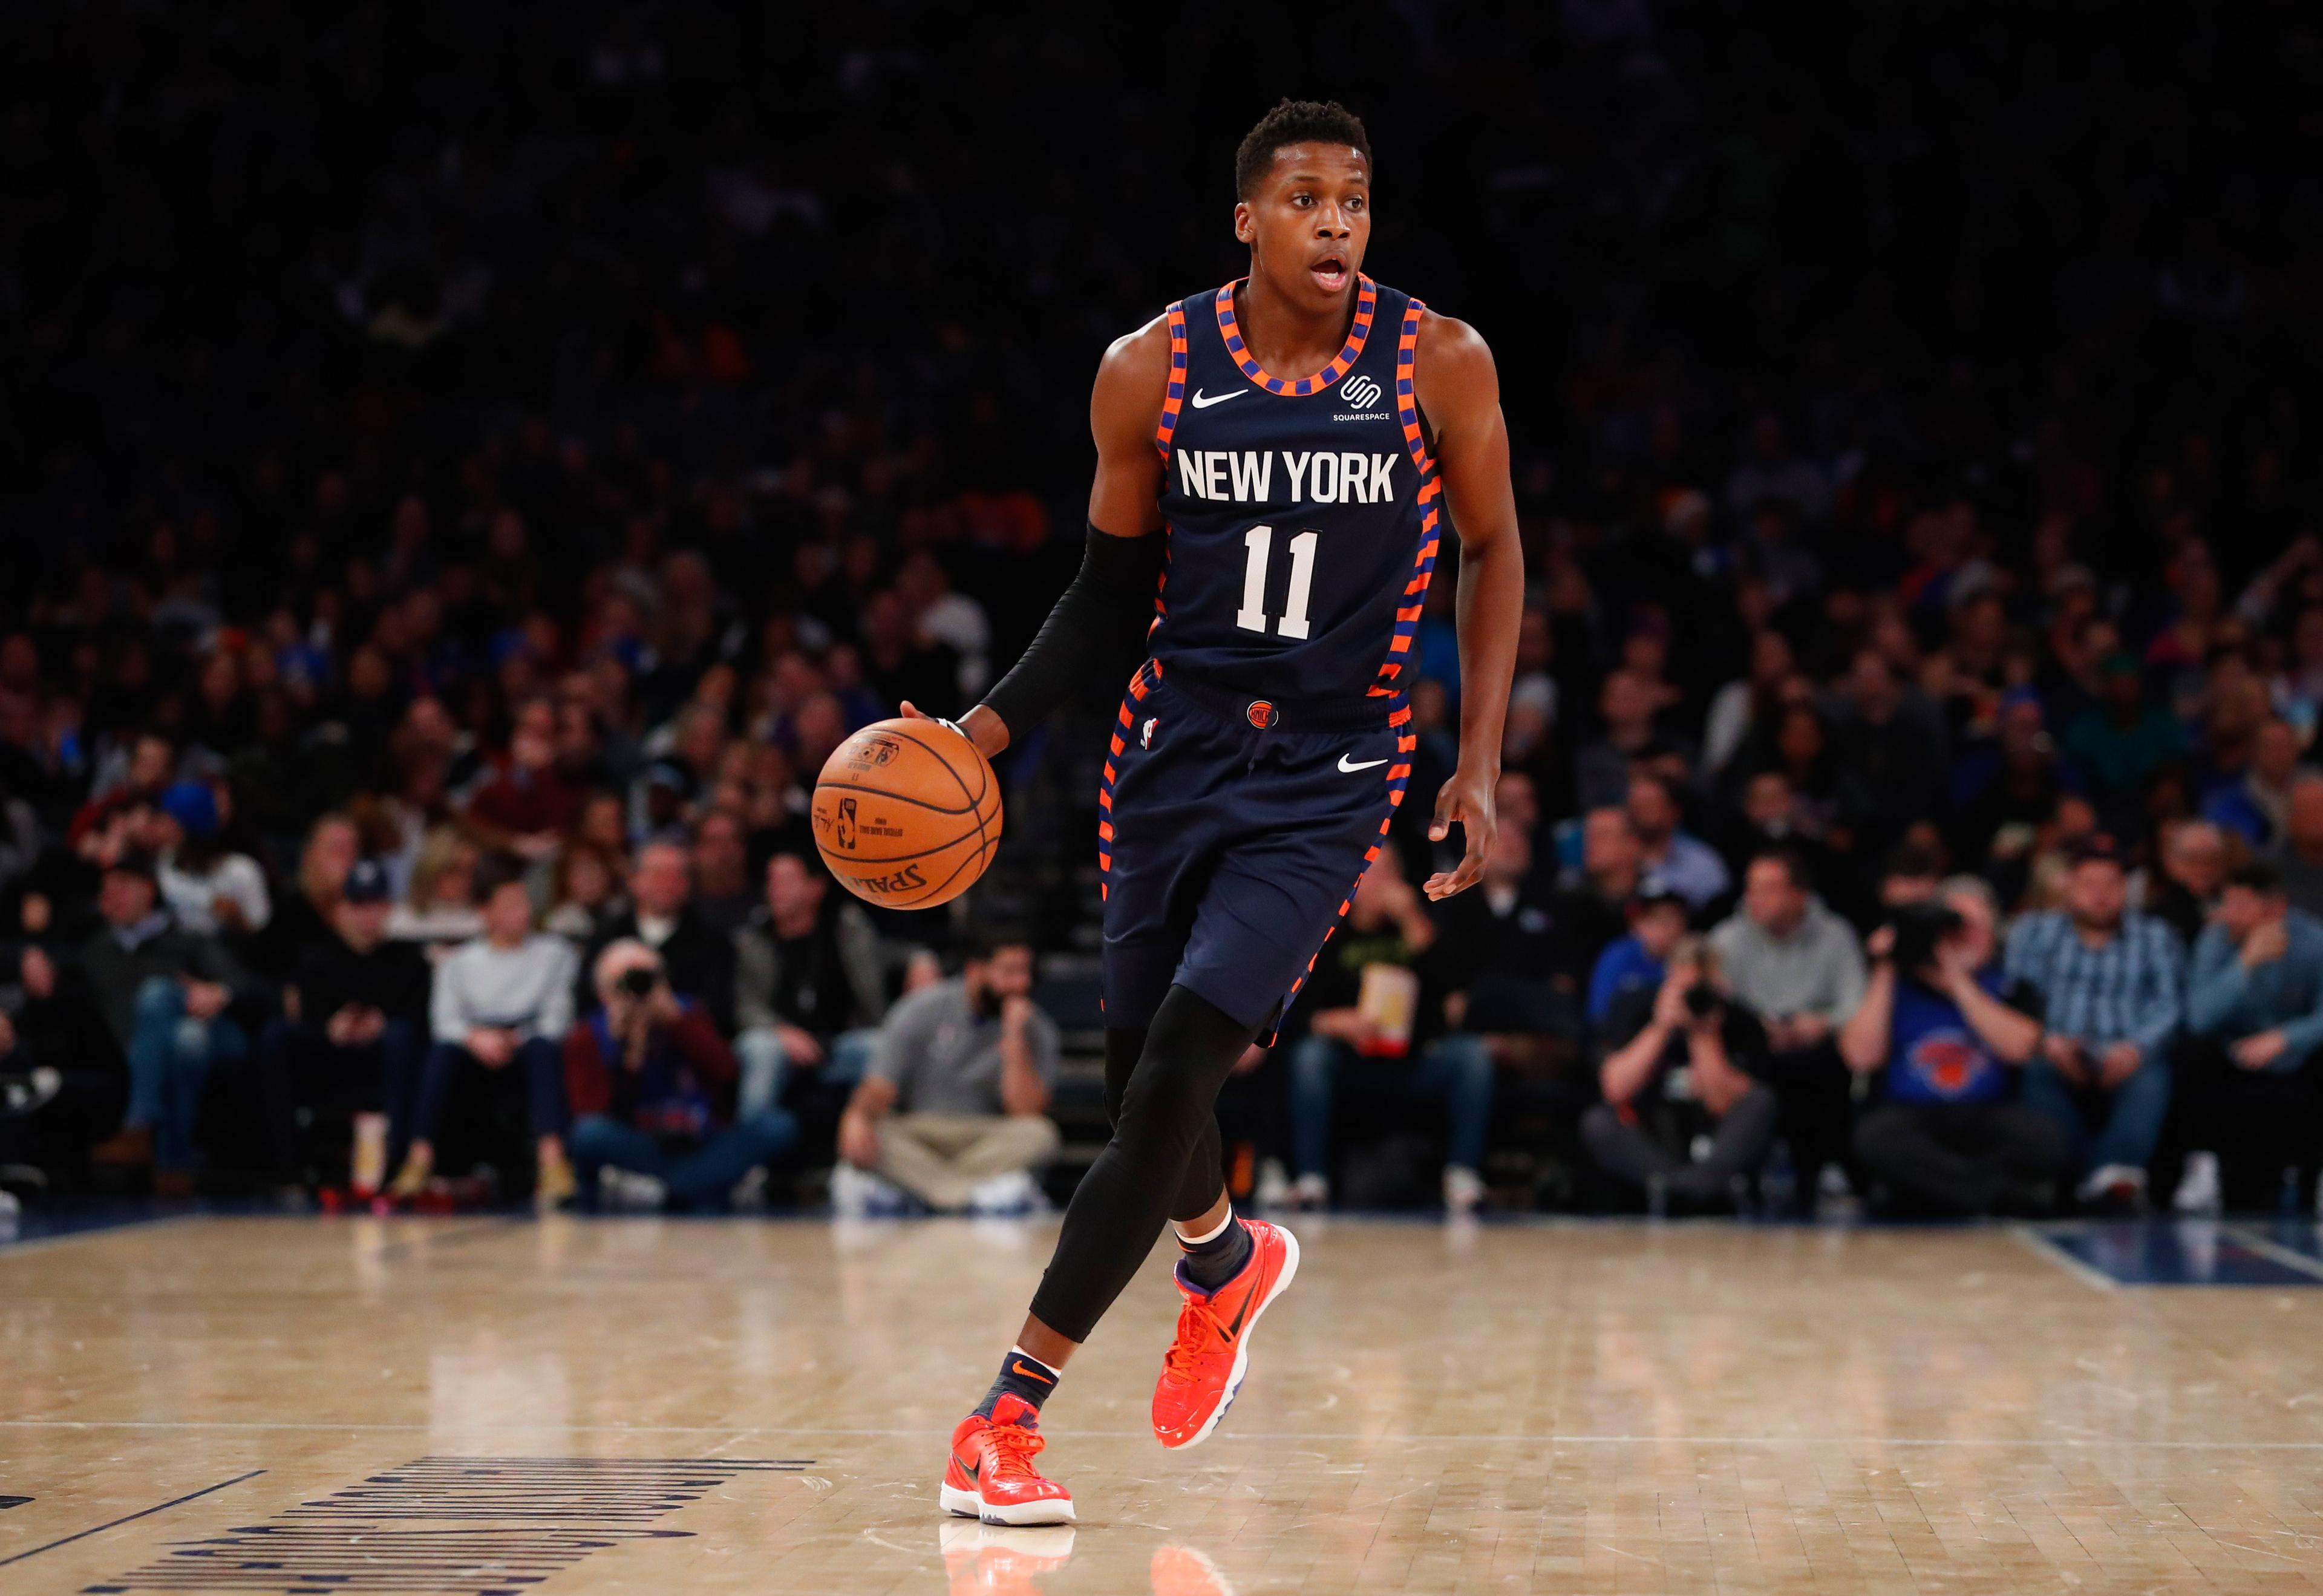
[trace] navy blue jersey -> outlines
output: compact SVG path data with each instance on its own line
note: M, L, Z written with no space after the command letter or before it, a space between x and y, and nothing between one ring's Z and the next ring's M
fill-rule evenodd
M1163 458L1167 557L1149 649L1167 670L1272 701L1307 702L1400 694L1437 545L1438 487L1413 395L1413 357L1422 303L1362 276L1347 344L1322 371L1290 380L1266 372L1248 351L1235 322L1235 285L1180 301L1168 311L1172 368L1155 442Z

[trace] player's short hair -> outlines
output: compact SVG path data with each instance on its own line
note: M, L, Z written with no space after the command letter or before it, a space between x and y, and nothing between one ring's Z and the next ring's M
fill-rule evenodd
M1235 175L1237 197L1247 197L1269 171L1280 149L1306 142L1352 146L1361 153L1367 167L1372 164L1372 152L1362 120L1337 102L1284 99L1263 115L1241 142L1235 155Z

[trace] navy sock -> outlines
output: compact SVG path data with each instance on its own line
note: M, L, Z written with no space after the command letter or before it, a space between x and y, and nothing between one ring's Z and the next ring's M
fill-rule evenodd
M990 1419L1001 1397L1012 1394L1037 1412L1048 1396L1053 1392L1061 1371L1024 1353L1021 1348L1012 1347L993 1386L974 1411L978 1416Z
M1239 1273L1250 1259L1254 1245L1248 1228L1230 1214L1223 1229L1209 1240L1196 1244L1180 1238L1179 1243L1183 1254L1181 1268L1188 1281L1204 1291L1214 1291Z

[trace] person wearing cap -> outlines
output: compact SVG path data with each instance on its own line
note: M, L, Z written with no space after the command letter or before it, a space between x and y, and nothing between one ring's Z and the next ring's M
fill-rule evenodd
M2172 1079L2167 1050L2181 1022L2185 954L2175 934L2160 919L2127 911L2127 879L2116 845L2100 831L2082 839L2071 850L2061 909L2022 916L2008 939L2004 968L2009 980L2025 983L2040 996L2047 1028L2024 1084L2024 1100L2050 1115L2064 1131L2080 1172L2082 1198L2135 1208L2144 1204L2147 1170L2170 1105Z
M79 970L107 1026L127 1058L132 1085L121 1132L91 1151L96 1163L128 1168L153 1167L156 1195L191 1194L196 1122L211 1067L247 1056L248 1038L231 1012L238 999L254 1003L259 995L243 968L216 937L187 931L161 905L153 864L141 855L117 858L102 876L97 905L103 923L80 949Z
M157 876L163 903L181 929L197 935L216 934L245 937L264 930L272 911L264 874L253 859L224 846L216 790L206 781L184 780L164 788L156 805Z
M2312 1166L2317 1151L2317 1104L2310 1064L2323 1050L2323 922L2289 904L2279 869L2261 860L2230 872L2213 918L2196 943L2187 995L2187 1033L2175 1055L2181 1121L2190 1150L2172 1205L2181 1213L2214 1213L2223 1206L2227 1188L2221 1153L2250 1166L2249 1195L2263 1202L2275 1195L2268 1184L2287 1165Z
M304 949L283 995L284 1013L262 1032L259 1051L259 1087L272 1165L278 1179L291 1182L302 1174L297 1124L300 1112L351 1125L357 1142L349 1184L365 1195L383 1182L389 1104L415 1087L427 1039L430 971L418 947L386 936L393 906L390 879L377 860L361 859L347 871L324 933Z

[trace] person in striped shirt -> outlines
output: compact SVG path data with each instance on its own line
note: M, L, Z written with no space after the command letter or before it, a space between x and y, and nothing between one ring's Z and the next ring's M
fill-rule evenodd
M2042 998L2046 1027L2038 1055L2026 1072L2023 1099L2059 1121L2077 1155L2082 1199L2133 1208L2143 1206L2147 1169L2169 1107L2172 1087L2166 1050L2181 1022L2185 957L2181 943L2164 922L2126 911L2126 876L2113 839L2098 832L2079 842L2072 854L2063 910L2024 916L2009 937L2005 963L2006 977L2032 986Z

